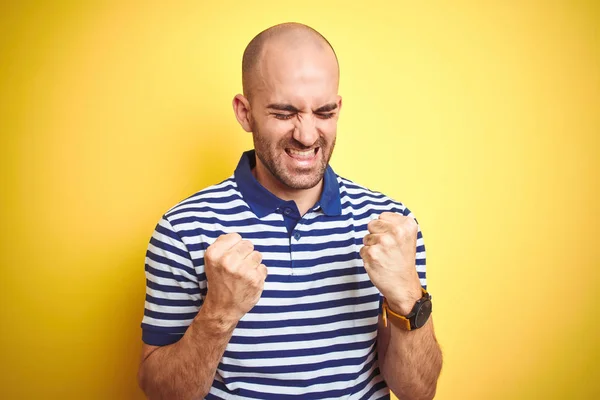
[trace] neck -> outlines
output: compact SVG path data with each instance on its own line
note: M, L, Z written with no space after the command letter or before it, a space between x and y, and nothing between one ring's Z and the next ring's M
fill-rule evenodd
M304 215L310 208L316 204L320 197L323 189L323 178L318 184L311 188L307 189L293 189L283 184L276 178L265 168L257 161L257 165L252 171L252 173L259 183L273 194L281 199L286 201L293 200L299 209L300 215Z

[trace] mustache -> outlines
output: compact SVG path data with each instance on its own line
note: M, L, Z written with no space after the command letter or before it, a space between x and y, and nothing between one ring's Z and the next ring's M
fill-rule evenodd
M280 147L287 148L291 148L297 150L305 150L317 148L317 147L324 148L327 143L324 138L320 137L312 145L308 146L305 145L292 137L283 139L279 143Z

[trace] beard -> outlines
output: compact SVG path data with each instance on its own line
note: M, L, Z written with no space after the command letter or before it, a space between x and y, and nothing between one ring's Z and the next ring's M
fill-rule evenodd
M335 137L330 144L322 136L311 146L307 147L293 138L291 133L277 142L272 142L263 137L254 125L252 131L253 138L256 156L273 176L284 185L292 189L301 190L313 188L322 180L333 152L335 145ZM307 168L291 167L288 162L286 149L305 150L312 148L318 148L316 166Z

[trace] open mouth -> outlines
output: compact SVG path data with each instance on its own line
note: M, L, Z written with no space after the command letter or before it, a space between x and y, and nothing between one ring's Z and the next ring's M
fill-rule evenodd
M319 150L318 146L317 148L305 150L301 150L291 149L289 148L285 149L286 153L291 157L297 160L310 160L314 158L317 154Z

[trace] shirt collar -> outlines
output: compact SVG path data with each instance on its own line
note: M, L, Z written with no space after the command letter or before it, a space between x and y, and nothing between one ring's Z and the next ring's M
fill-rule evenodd
M251 150L243 153L237 166L234 173L234 178L239 189L244 199L249 205L253 212L260 218L274 212L283 205L286 201L279 198L270 192L257 181L251 171L256 164L255 151ZM322 193L319 200L312 209L314 210L321 208L326 215L332 216L341 214L341 204L338 179L337 181L337 176L329 165L324 174L324 184Z

